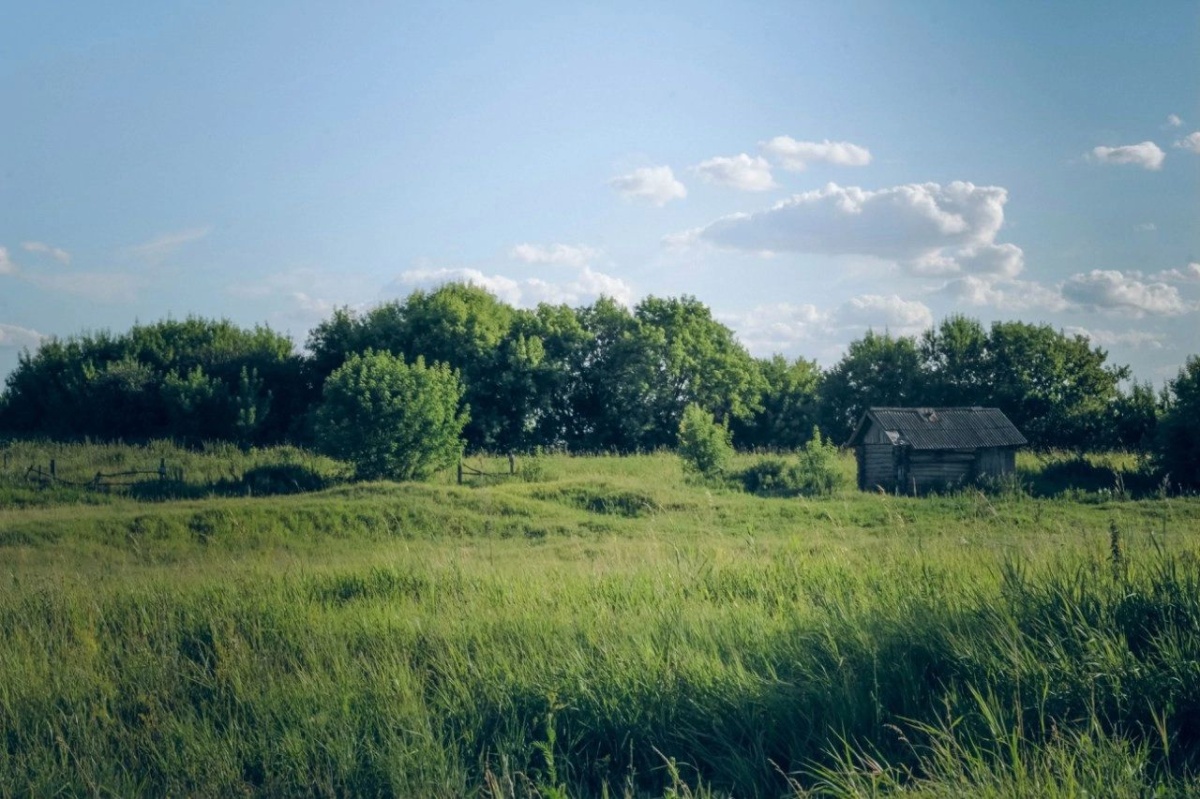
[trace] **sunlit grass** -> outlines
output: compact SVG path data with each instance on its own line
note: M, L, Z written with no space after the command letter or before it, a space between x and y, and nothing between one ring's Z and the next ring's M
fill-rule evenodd
M959 796L1188 795L1200 747L1200 586L1200 502L1190 498L1056 500L969 490L921 499L846 491L829 498L769 499L686 481L676 459L664 454L622 459L545 457L538 478L456 486L453 472L430 484L347 484L314 494L79 505L61 502L0 511L0 795L381 795L386 796L725 795Z

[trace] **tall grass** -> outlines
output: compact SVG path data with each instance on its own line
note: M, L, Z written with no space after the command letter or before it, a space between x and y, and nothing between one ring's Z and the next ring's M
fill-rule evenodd
M1191 499L1077 503L972 492L921 500L852 493L819 499L768 499L689 485L667 456L548 460L543 480L488 486L368 484L311 495L0 511L0 795L732 796L1188 795L1200 752L1200 564L1196 552L1200 504Z

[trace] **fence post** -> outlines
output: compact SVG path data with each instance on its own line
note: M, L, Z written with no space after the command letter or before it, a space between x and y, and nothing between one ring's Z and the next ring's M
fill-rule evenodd
M509 472L510 476L515 475L515 456L511 451L508 455L509 468Z
M56 472L56 459L51 459L49 468L50 470L50 479L52 483L56 481L57 477Z
M160 463L158 471L160 482L165 481L166 475L165 458L160 459Z
M457 484L462 486L463 482L463 465L460 457L457 468Z

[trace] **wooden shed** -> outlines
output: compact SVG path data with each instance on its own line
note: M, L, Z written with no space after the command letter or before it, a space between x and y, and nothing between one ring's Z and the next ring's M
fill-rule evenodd
M955 408L872 408L867 410L847 445L856 447L859 489L864 490L882 489L889 492L918 493L955 486L986 475L997 476L1015 473L1015 450L1028 443L1025 438L998 408L959 407Z

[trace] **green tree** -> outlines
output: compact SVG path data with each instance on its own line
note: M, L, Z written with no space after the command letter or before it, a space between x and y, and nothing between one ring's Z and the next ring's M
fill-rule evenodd
M386 352L369 352L353 355L325 381L321 402L315 414L314 431L318 447L329 455L352 462L360 479L419 479L453 463L462 452L461 436L468 414L460 409L464 389L458 376L447 364L426 365L420 356L411 365Z
M1190 355L1177 376L1167 384L1165 407L1156 432L1154 457L1157 467L1167 475L1172 483L1190 489L1200 488L1200 356Z
M929 405L946 407L988 404L987 398L991 391L991 379L987 373L988 333L978 321L961 315L954 315L943 320L937 327L926 330L921 336L918 343L924 382L924 401Z
M1104 430L1121 381L1130 375L1128 367L1108 366L1106 351L1091 346L1087 338L1080 335L1069 336L1049 326L1015 322L997 322L991 326L984 366L991 393L986 402L1000 408L1031 442L1039 446L1085 449L1104 439Z
M686 406L695 403L725 423L735 419L747 419L758 409L763 380L755 361L737 340L732 330L714 319L709 308L694 297L684 296L679 298L648 297L635 308L634 315L642 329L642 340L647 347L654 378L650 384L654 420L643 447L669 446Z
M920 356L914 340L908 337L892 337L889 333L878 334L869 329L864 337L851 343L846 354L824 377L821 384L821 407L822 429L827 430L834 442L845 442L866 409L873 406L898 407L924 404L924 387Z
M762 380L757 402L758 408L749 419L734 419L731 424L735 443L742 448L780 450L793 450L804 445L811 435L818 418L821 370L815 361L799 358L791 362L779 354L767 359L760 359L757 364Z

